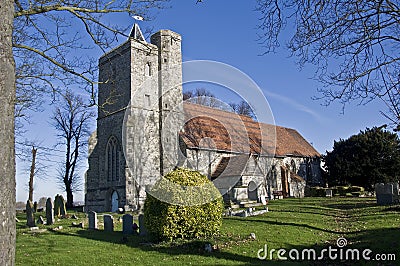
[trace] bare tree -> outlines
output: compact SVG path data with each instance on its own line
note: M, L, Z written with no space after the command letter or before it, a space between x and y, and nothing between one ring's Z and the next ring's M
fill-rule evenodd
M38 201L38 206L41 207L45 207L46 205L47 197L40 197L40 199Z
M227 104L219 99L212 93L208 90L204 88L198 88L194 90L188 90L183 92L183 100L188 102L197 104L210 107L215 108L226 111L232 111L238 114L243 115L249 116L254 119L255 119L254 113L251 107L247 102L243 100L238 103L232 102Z
M400 55L399 51L400 45L400 10L398 1L385 0L375 1L345 1L337 0L315 1L271 0L258 0L257 9L261 15L259 27L261 31L260 40L265 47L265 53L275 50L279 45L278 37L288 24L294 24L294 32L288 43L288 47L293 55L297 57L299 65L303 66L308 63L316 65L318 69L315 76L324 85L318 91L322 94L317 98L325 100L326 105L335 100L341 102L344 108L346 104L354 100L360 103L365 104L375 99L381 99L388 107L390 113L385 115L399 130L400 122L400 110L398 105L400 100Z
M211 107L216 108L220 108L222 107L221 102L219 99L217 99L215 95L206 89L204 88L198 88L194 90L190 90L183 92L183 100L186 101L197 104Z
M14 113L15 91L15 68L12 50L12 39L13 21L14 5L13 1L5 0L0 3L0 15L1 19L0 28L0 105L2 109L0 113L0 160L1 164L0 169L0 221L2 221L0 228L0 265L14 265L15 253L15 241L16 233L15 228L16 224L15 219L15 162L14 139Z
M29 187L29 192L28 201L29 199L32 203L33 201L33 195L34 187L33 183L35 174L36 161L37 147L36 149L33 145L32 148L32 157L30 170Z
M251 107L246 101L243 100L238 103L235 103L233 102L229 104L235 112L236 113L242 115L248 116L254 119L256 118L254 113Z
M64 96L61 106L56 108L52 119L54 126L58 132L58 136L61 141L60 144L65 145L65 159L60 172L60 182L62 183L67 195L66 207L73 207L73 192L79 190L80 179L76 172L78 166L81 150L81 148L87 145L87 140L90 134L88 122L95 117L95 113L86 107L81 96L74 95L71 91L67 91Z
M95 46L105 49L113 42L117 41L117 36L124 36L124 30L104 22L108 14L119 13L134 14L145 16L149 9L161 7L165 0L131 1L109 1L95 0L69 1L57 0L53 1L3 0L0 6L0 16L3 20L0 24L0 105L2 109L0 116L0 140L2 144L0 150L0 160L3 164L0 168L1 189L0 198L0 220L3 221L0 227L0 265L13 265L15 257L15 161L14 139L15 117L20 115L25 108L35 106L42 99L41 94L50 91L55 92L60 88L55 84L82 83L89 91L94 102L95 96L94 88L96 83L95 75L90 67L94 64L93 60L82 55L81 50ZM93 45L83 45L87 39L91 40ZM14 63L13 52L16 60L17 72ZM18 93L16 93L16 77L18 85ZM74 35L71 29L77 29Z
M122 38L128 38L127 27L122 27L112 20L110 14L120 14L139 15L149 19L149 10L163 7L164 0L126 1L90 0L74 1L70 2L62 0L46 1L32 0L15 0L13 43L13 48L16 61L17 93L18 97L17 114L28 108L37 107L38 100L44 92L58 92L62 87L68 87L73 84L86 89L90 92L93 101L95 101L95 86L97 82L97 58L87 57L87 50L97 46L104 51L114 46Z

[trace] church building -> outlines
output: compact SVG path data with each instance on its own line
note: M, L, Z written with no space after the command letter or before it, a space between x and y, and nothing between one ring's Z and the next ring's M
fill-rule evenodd
M115 211L119 208L133 210L142 209L147 189L160 177L177 167L185 167L197 170L212 180L223 196L226 204L238 204L246 202L257 202L262 198L303 197L305 185L322 185L320 165L320 155L296 130L258 122L249 117L231 112L183 101L182 96L182 72L181 35L169 30L161 30L150 37L150 44L146 42L137 24L135 24L127 41L99 58L99 77L97 129L89 139L89 165L85 179L85 205L87 211ZM266 144L265 139L272 141L274 145Z

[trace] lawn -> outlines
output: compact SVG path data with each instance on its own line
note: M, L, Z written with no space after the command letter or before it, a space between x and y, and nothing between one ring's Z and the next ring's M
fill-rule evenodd
M272 262L258 259L257 254L267 243L268 251L275 249L295 249L300 250L313 248L318 252L330 246L336 248L336 240L340 237L346 238L348 246L342 247L361 250L372 249L371 258L377 253L395 254L397 261L385 261L379 265L400 265L400 206L377 206L374 199L362 198L306 198L277 200L269 203L269 212L261 216L245 217L230 217L224 218L220 236L210 239L201 239L189 241L178 241L171 243L153 243L150 239L132 235L125 239L122 235L122 224L119 220L120 215L114 215L115 233L109 233L72 227L70 223L83 221L87 227L87 219L83 213L77 213L79 220L63 219L50 226L38 226L44 230L32 231L25 226L24 214L17 215L20 221L17 225L17 238L16 265L248 265L283 264L296 265L300 264L331 265L342 263L353 265L356 261L284 261L278 260L275 251ZM205 243L211 243L216 249L210 253L204 251ZM255 233L256 239L249 238L251 233ZM371 261L369 265L376 265L378 261ZM63 229L53 230L61 225Z

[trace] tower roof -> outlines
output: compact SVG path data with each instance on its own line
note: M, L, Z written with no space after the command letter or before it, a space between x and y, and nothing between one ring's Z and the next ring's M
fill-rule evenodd
M146 42L146 41L142 33L138 24L136 23L135 22L132 28L130 33L129 38L131 38Z

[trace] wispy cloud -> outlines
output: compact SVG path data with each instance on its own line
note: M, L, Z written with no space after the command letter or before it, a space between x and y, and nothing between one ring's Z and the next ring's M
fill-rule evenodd
M291 98L278 94L272 92L266 91L264 91L266 97L269 98L273 98L281 102L285 103L289 105L293 108L303 112L307 113L313 117L320 122L324 121L325 119L318 113L306 106L297 102Z

